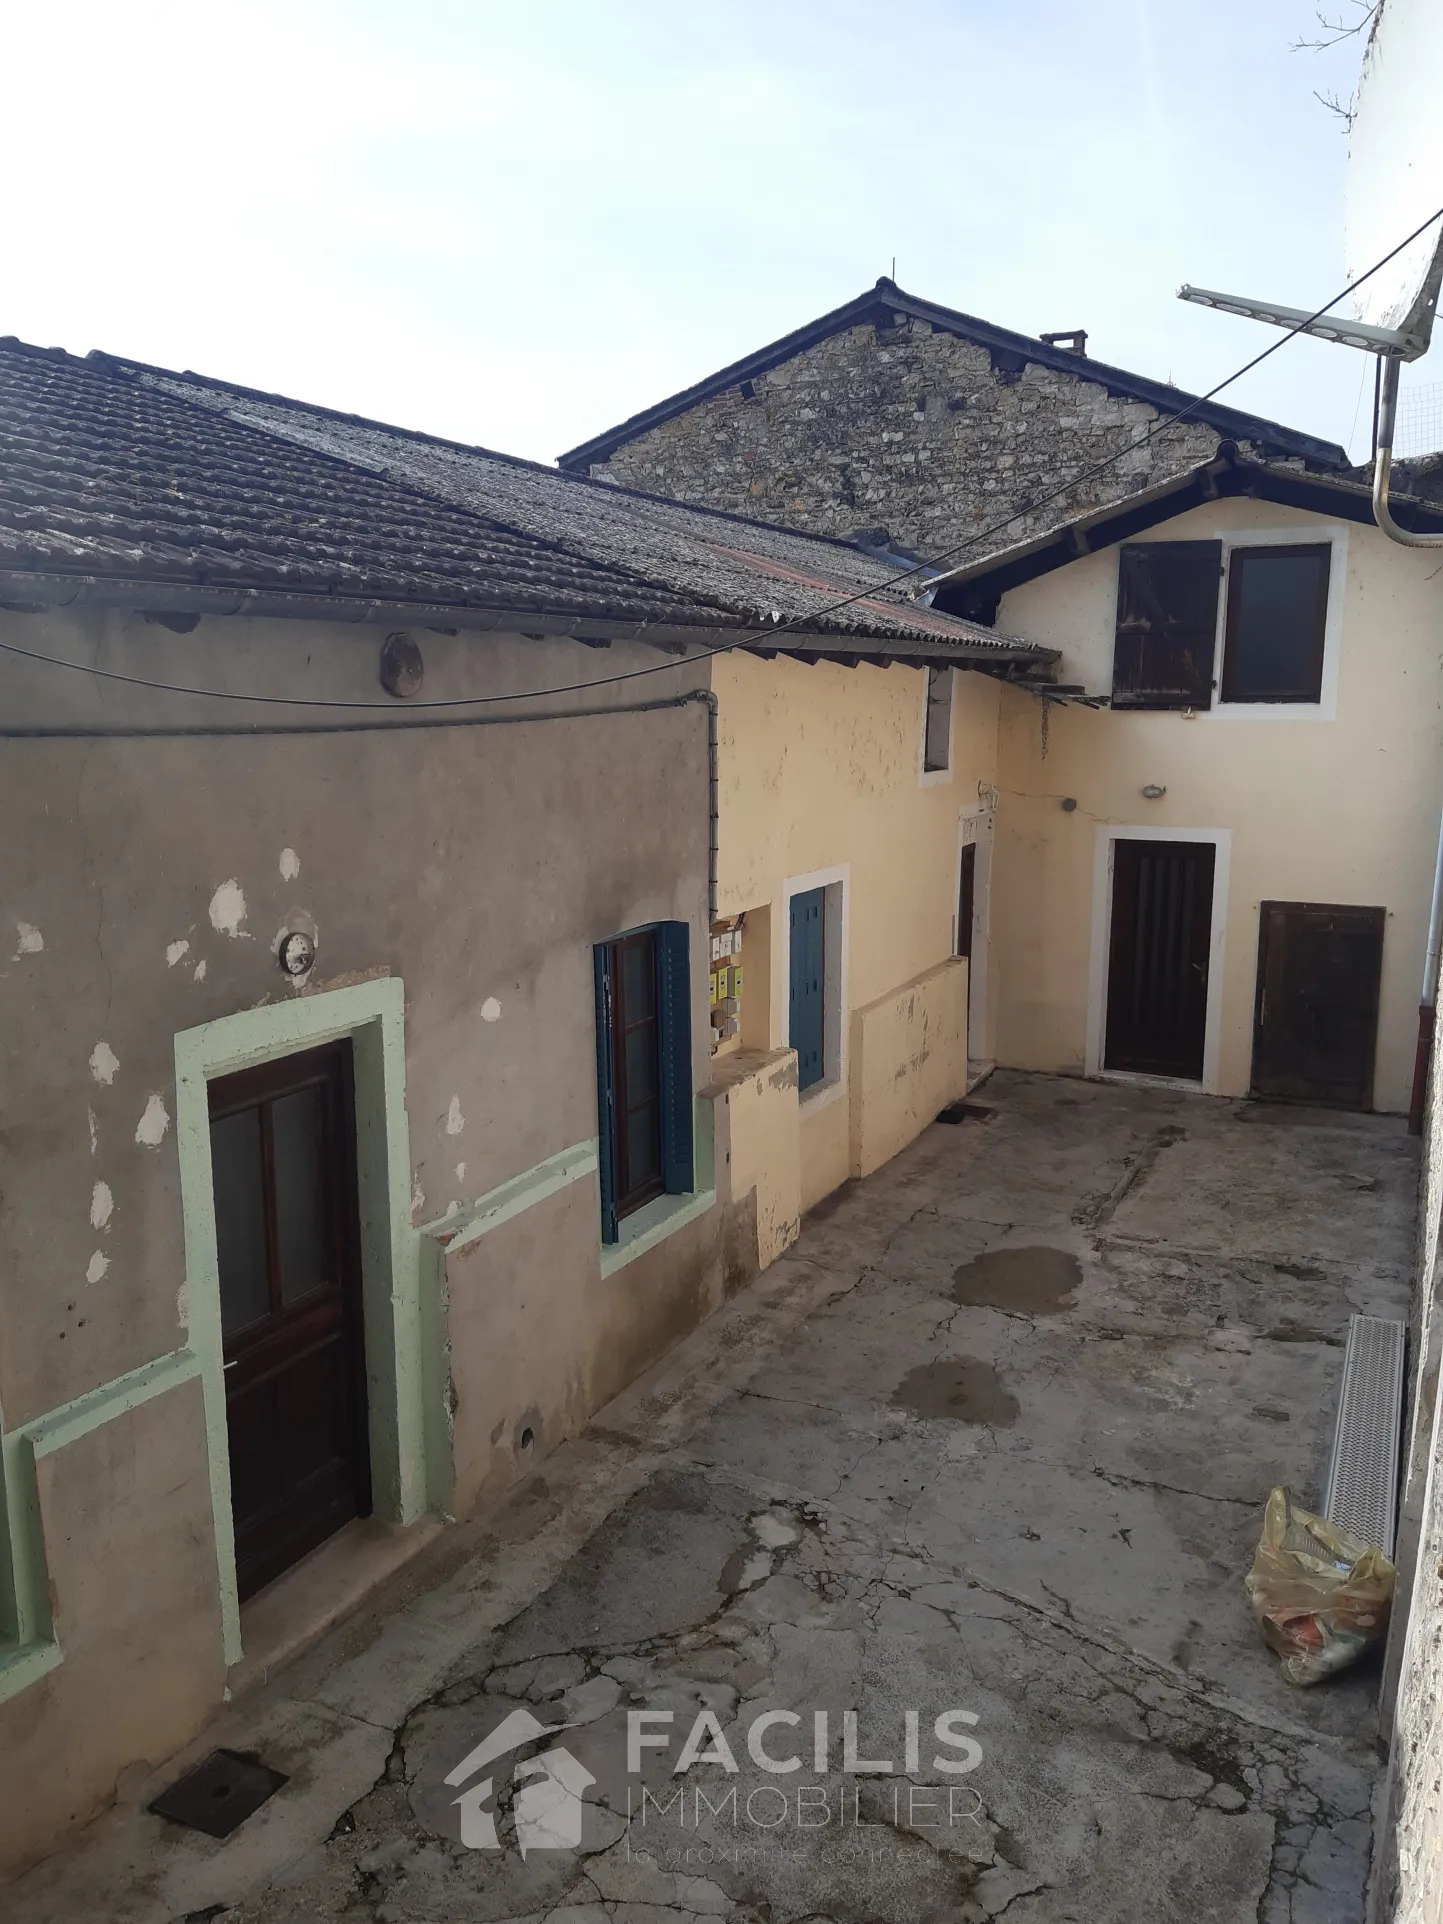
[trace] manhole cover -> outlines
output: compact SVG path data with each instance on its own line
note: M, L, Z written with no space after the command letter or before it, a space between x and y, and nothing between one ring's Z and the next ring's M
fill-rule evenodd
M155 1814L218 1838L226 1837L288 1781L286 1775L251 1758L226 1750L218 1750L156 1797L149 1807Z

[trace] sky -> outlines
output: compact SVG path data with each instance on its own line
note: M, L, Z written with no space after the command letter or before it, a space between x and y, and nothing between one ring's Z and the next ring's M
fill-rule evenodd
M1312 0L711 0L227 0L212 6L54 0L9 10L0 160L7 183L0 332L82 353L95 346L545 460L855 295L892 269L903 289L1025 333L1085 326L1095 357L1202 391L1273 339L1272 330L1177 302L1182 280L1312 308L1344 285L1341 210L1346 133L1314 91L1351 96L1362 40L1319 53L1291 48L1317 32ZM1371 361L1339 347L1297 340L1228 392L1233 403L1368 452ZM1410 384L1443 381L1431 355L1407 373Z

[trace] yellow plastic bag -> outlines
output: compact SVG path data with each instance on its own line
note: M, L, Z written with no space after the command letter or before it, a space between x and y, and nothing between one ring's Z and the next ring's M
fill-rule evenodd
M1267 1500L1262 1535L1244 1588L1265 1641L1281 1655L1284 1678L1296 1685L1309 1686L1353 1663L1386 1629L1394 1582L1394 1567L1379 1549L1294 1504L1285 1488L1275 1487Z

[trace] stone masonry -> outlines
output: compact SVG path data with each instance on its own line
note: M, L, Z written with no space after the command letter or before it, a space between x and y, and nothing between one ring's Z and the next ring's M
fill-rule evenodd
M1028 505L1107 455L1117 454L1159 422L1158 410L1137 399L1111 394L1079 355L1077 377L1029 361L1019 369L995 365L992 352L916 317L896 314L888 327L869 321L824 338L769 371L707 399L628 442L590 472L634 487L813 533L849 538L861 530L885 529L890 544L933 556L975 537L979 554L1026 538L1080 508L1100 506L1211 458L1221 438L1213 428L1190 421L1176 424L1035 513Z

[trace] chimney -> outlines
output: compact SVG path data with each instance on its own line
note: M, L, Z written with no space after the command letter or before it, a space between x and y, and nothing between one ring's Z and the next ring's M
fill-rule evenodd
M1061 348L1085 357L1086 353L1087 333L1083 328L1041 334L1039 338L1044 344Z

